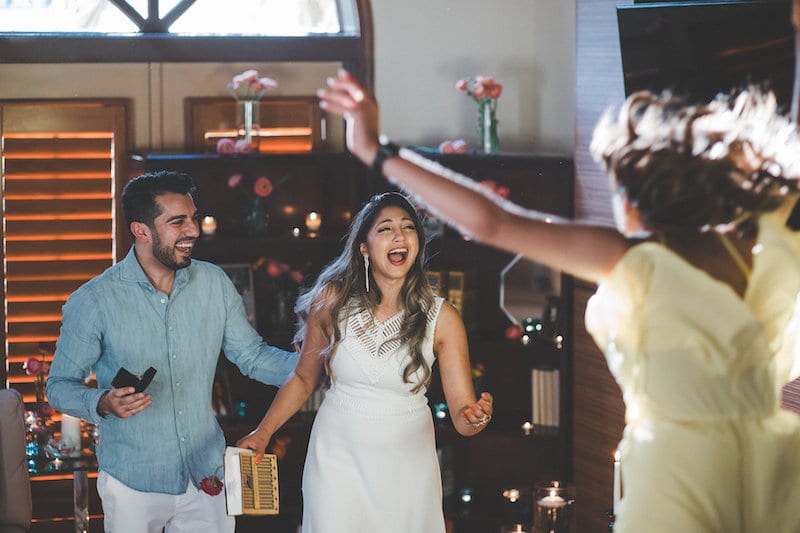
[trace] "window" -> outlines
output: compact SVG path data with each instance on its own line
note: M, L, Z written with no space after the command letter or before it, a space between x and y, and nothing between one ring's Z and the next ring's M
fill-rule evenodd
M369 0L123 0L0 0L0 63L230 62L337 62L371 85L373 78L372 14Z
M115 198L126 150L125 105L118 102L29 102L0 104L0 138L2 145L3 256L5 344L7 383L22 392L26 402L35 401L34 378L25 374L22 365L30 357L40 357L41 346L53 344L59 334L62 306L72 291L113 264L116 256L114 214Z
M155 3L155 14L148 11L148 0L10 0L0 7L0 32L95 32L117 34L166 32L183 35L240 35L297 36L321 34L341 34L358 35L357 21L353 17L354 10L340 9L342 3L335 0L239 0L227 2L216 0L160 0Z

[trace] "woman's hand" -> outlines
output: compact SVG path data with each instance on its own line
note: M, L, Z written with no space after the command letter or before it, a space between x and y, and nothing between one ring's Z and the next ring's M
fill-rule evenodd
M491 419L493 411L493 396L487 392L483 392L479 400L474 404L463 409L461 413L461 419L472 427L477 429L476 433L484 429Z
M347 71L340 70L337 77L328 79L328 87L319 91L320 106L324 111L343 116L347 125L346 139L349 150L361 160L365 165L371 165L376 155L379 143L379 112L377 103L366 87Z
M259 428L257 428L238 441L237 440L236 447L253 450L257 456L256 463L259 463L263 455L270 440L271 435Z

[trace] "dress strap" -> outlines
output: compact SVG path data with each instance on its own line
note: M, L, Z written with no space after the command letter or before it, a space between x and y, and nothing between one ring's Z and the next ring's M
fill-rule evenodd
M721 242L732 259L739 269L744 273L747 278L749 278L751 274L751 270L737 249L725 234L719 233L718 236Z

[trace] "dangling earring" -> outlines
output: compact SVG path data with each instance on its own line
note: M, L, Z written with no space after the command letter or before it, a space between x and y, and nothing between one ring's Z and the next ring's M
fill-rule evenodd
M369 277L369 259L367 255L364 255L365 278L365 282L366 292L369 292L370 288Z

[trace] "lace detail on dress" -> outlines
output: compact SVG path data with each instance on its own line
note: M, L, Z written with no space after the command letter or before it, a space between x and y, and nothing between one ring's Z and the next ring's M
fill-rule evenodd
M353 357L366 376L370 384L375 385L380 381L392 361L396 364L401 363L394 355L403 345L403 340L398 336L405 316L405 311L400 311L383 322L376 320L367 309L360 310L352 310L347 316L347 329L353 334L368 357L359 357L354 352ZM427 326L430 330L438 315L443 299L436 298L427 315ZM403 354L404 359L407 354Z
M388 366L387 362L392 359L391 355L401 346L401 340L398 335L405 315L402 311L397 313L383 322L376 320L368 310L364 309L360 311L350 314L348 320L348 326L369 357L357 361L372 385L378 383Z

